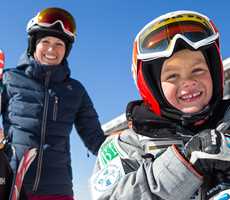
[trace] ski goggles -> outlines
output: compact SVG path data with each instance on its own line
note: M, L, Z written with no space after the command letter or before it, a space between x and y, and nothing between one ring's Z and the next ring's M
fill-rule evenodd
M136 58L143 60L151 60L163 57L169 57L172 53L176 42L179 38L184 40L188 44L195 49L210 44L214 42L218 39L219 35L215 27L212 23L207 17L202 15L195 12L187 12L180 11L172 13L171 16L163 16L151 22L144 27L136 37L134 47L137 49L133 52L136 52Z
M46 27L50 27L59 22L61 25L64 32L70 36L75 37L76 33L76 26L75 21L72 15L68 12L63 9L59 8L47 8L38 13L31 21L28 25L27 28L27 30L31 29L29 28L36 24L40 26Z

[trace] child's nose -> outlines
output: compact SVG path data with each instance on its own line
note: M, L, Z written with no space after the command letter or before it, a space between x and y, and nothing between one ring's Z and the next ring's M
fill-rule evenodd
M188 79L190 80L184 80L182 83L183 87L193 87L197 86L197 81L195 80Z

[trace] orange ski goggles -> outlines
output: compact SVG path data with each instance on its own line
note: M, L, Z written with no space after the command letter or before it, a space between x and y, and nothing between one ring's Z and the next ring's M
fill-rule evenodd
M154 59L162 57L166 57L170 56L173 51L176 41L180 38L182 39L191 46L195 49L197 49L200 47L214 42L218 39L219 35L215 27L211 21L205 16L203 16L195 12L176 12L176 14L171 16L164 16L153 21L146 25L140 32L137 36L135 40L137 59L145 60Z

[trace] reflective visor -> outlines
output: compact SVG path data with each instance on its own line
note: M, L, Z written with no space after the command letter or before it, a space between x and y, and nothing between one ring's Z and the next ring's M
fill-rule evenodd
M75 21L71 14L64 10L59 8L49 8L42 10L35 18L35 23L37 23L39 25L47 27L51 26L57 22L60 22L64 31L68 34L72 36L75 36L76 32L76 28Z
M137 38L139 54L147 54L151 53L154 58L153 53L158 53L171 50L175 43L172 42L175 36L178 38L176 39L181 38L185 40L193 47L197 42L203 42L201 41L207 42L208 38L213 36L217 34L216 33L209 21L207 19L193 13L188 13L190 14L185 14L177 15L174 17L167 18L147 25L142 32L141 31L138 38Z

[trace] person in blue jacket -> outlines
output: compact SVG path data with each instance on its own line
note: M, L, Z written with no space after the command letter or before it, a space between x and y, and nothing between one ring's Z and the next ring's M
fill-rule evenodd
M22 157L24 151L30 147L34 147L38 148L38 155L36 159L30 167L25 177L24 184L29 199L56 199L69 200L73 199L71 159L70 148L70 135L73 125L86 146L92 153L96 155L99 148L105 137L98 118L98 115L86 90L82 84L77 80L71 78L67 59L76 36L76 30L75 21L72 15L63 9L57 8L46 8L40 12L28 22L27 28L28 38L28 48L16 68L5 70L3 80L5 89L3 96L3 112L2 110L4 132L11 140L12 145L15 147L18 160Z

